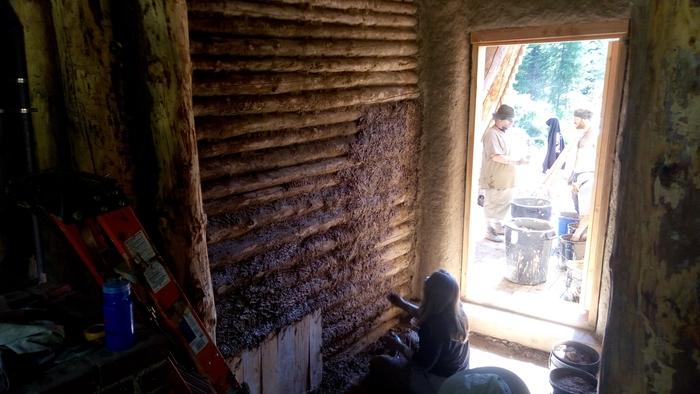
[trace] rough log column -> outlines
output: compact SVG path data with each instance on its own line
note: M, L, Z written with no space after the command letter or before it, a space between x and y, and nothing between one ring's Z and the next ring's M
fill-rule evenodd
M61 75L67 122L67 133L71 146L74 168L104 176L110 176L118 180L128 195L133 198L132 182L133 178L133 168L129 161L130 153L127 133L118 105L121 88L118 81L113 79L115 57L111 51L112 31L110 8L106 0L89 2L80 1L52 0L51 7L57 43L59 68Z
M147 122L155 152L156 167L149 170L157 172L157 186L155 200L159 228L164 247L162 251L173 268L179 283L187 289L198 312L213 337L216 324L216 317L205 238L205 226L206 220L203 210L192 103L191 67L186 5L184 0L137 0L138 11L133 17L143 18L140 24L143 28L139 45L141 54L140 65L143 69L148 109Z
M700 103L700 54L698 40L700 36L700 3L688 0L635 1L632 17L629 88L622 147L619 158L622 183L619 192L620 206L616 229L617 238L611 261L613 290L610 315L604 341L600 392L646 393L695 393L700 385L700 244L697 239L700 232Z

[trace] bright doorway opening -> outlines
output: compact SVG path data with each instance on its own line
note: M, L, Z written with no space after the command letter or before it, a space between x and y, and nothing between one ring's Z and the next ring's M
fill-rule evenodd
M470 125L469 129L464 252L462 291L467 302L484 307L591 331L595 329L599 313L600 294L613 167L613 154L618 122L626 47L627 21L585 25L514 29L472 33L472 57ZM492 115L502 103L515 108L515 123L504 132L512 160L524 159L517 166L511 203L503 220L504 235L488 236L490 225L485 216L479 179L484 160L482 137L494 124ZM571 176L584 157L588 161L592 172L586 181L589 190L586 195ZM575 109L586 109L592 113L585 129L577 126L574 117ZM551 137L554 132L552 119L558 120L560 133L556 144ZM583 228L574 235L566 234L577 230L574 223L583 218ZM577 188L578 208L571 194L572 186ZM560 156L559 161L552 160L553 151ZM582 142L584 134L593 147Z

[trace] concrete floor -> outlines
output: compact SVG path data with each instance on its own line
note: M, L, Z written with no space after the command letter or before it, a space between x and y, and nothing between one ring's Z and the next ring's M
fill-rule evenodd
M470 368L493 366L504 368L513 372L523 380L532 394L547 394L552 392L552 388L549 382L548 353L494 338L472 334L470 338Z

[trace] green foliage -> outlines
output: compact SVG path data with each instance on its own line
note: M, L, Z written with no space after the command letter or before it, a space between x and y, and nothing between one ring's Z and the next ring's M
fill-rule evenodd
M545 101L550 104L557 117L562 118L570 114L574 108L570 108L570 97L575 94L587 97L600 94L602 87L606 59L605 50L607 46L604 41L574 41L566 42L528 45L513 87L519 93L529 95L533 101ZM532 128L527 125L528 121L521 120L521 125L526 131Z
M518 126L524 130L531 137L539 137L542 133L541 129L537 127L533 124L537 114L531 110L526 112L521 110L518 115Z

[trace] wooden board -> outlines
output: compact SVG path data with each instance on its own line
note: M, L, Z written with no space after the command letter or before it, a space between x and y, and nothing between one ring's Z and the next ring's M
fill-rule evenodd
M279 356L278 349L278 339L276 335L266 338L261 347L262 351L261 357L262 373L262 394L275 394L280 392L280 379L285 375L280 373L278 360Z
M311 390L318 388L321 384L323 367L321 350L322 342L322 319L320 309L311 315L311 319L309 327L309 379L308 388Z
M319 387L322 379L322 371L323 367L321 351L322 335L322 326L321 311L319 310L305 316L302 320L284 328L278 333L270 334L258 348L244 351L240 356L232 357L227 360L229 366L234 372L237 380L247 383L250 388L251 394L276 394L280 393L289 394L302 394Z
M242 356L243 382L247 383L250 389L251 394L261 394L261 355L260 348L257 348L244 352Z
M292 372L293 387L294 393L304 393L307 389L307 379L309 367L309 337L310 315L305 316L294 328L295 342L295 349L294 353L295 357L294 370Z

